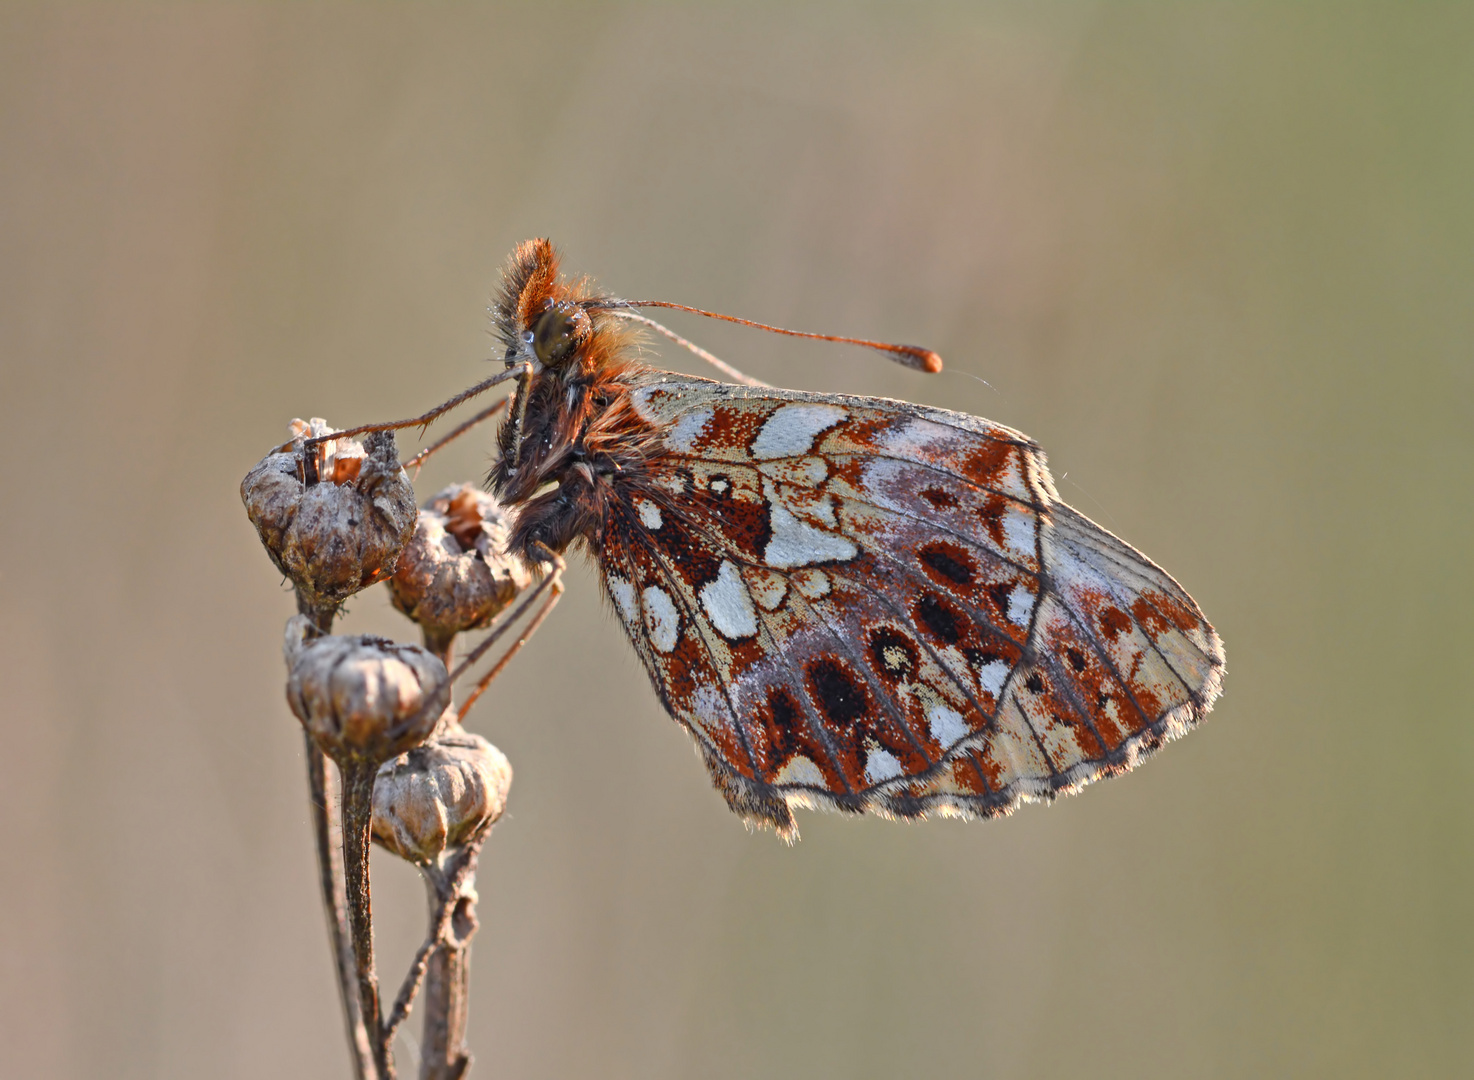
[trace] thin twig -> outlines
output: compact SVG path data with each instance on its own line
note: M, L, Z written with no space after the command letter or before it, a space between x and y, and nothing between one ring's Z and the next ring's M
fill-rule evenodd
M438 925L444 917L446 926L438 947L431 953L425 979L425 1015L421 1043L422 1080L449 1080L464 1076L472 1060L464 1042L469 1014L469 972L471 943L478 927L475 911L477 898L474 886L476 866L483 841L491 828L488 823L448 864L426 866L423 873L430 891L433 917Z
M426 649L438 657L448 672L452 668L455 646L455 640L458 635L457 631L445 632L431 629L427 627L422 627L422 641Z
M430 957L443 940L446 928L449 924L448 912L443 920L432 927L431 933L420 946L402 985L385 1026L386 1037L392 1040L412 1009L414 1000L420 990Z

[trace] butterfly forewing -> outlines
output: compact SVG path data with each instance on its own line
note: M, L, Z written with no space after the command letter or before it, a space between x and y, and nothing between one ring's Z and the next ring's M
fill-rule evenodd
M1118 770L1193 723L1217 695L1222 645L1186 593L1145 557L1058 501L1040 450L1021 434L970 416L888 400L739 387L654 373L631 391L635 412L659 434L659 449L637 474L625 477L604 524L600 555L607 589L663 701L695 736L714 778L736 810L792 833L791 804L899 814L1006 814L1023 798L1048 798Z

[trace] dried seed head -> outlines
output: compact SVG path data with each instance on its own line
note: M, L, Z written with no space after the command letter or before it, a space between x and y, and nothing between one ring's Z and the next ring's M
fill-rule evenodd
M287 699L292 710L324 753L338 762L383 762L418 746L428 737L450 702L450 686L444 664L425 649L372 636L317 636L308 618L299 614L287 622L284 650L288 670Z
M427 641L486 626L532 580L524 563L506 551L511 521L492 495L466 483L442 490L420 510L414 534L401 557L394 577L388 583L394 606L425 628Z
M505 756L485 739L456 728L446 734L381 766L376 778L373 799L373 836L386 848L408 861L420 863L434 862L447 847L461 844L487 823L496 821L503 812L513 772Z
M274 564L296 585L303 600L313 607L332 607L359 590L392 574L399 554L412 535L416 512L413 488L400 465L392 432L371 433L362 445L353 440L336 440L320 445L315 461L305 461L303 447L305 439L332 430L322 419L313 419L310 424L295 419L290 427L294 438L253 467L242 482L241 495L249 516Z

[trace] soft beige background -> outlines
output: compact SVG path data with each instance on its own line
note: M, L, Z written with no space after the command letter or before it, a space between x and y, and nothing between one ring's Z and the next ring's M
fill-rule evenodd
M0 823L0 1072L13 1077L331 1077L348 1075L315 888L297 727L283 703L280 627L293 607L239 506L237 482L298 414L347 424L417 412L487 372L486 296L513 243L543 233L614 292L684 301L804 328L923 342L948 357L949 372L930 380L868 355L673 317L671 322L758 376L797 387L899 395L982 413L1028 431L1048 448L1064 494L1163 563L1195 593L1228 641L1227 693L1208 725L1130 777L1000 823L903 825L805 815L797 849L741 829L656 701L582 566L565 603L473 720L516 764L511 810L485 857L471 1036L479 1077L1038 1077L1449 1076L1474 1074L1474 756L1469 688L1474 369L1474 9L1460 5L1114 5L1015 3L945 6L373 6L7 5L0 15L0 541ZM375 865L385 969L399 973L420 935L421 895L412 872L383 858ZM424 473L421 493L484 473L490 442L477 436ZM355 601L347 628L411 634L377 589Z

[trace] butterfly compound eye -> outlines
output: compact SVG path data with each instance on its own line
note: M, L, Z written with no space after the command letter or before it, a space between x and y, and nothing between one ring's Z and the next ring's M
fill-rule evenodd
M549 308L537 319L532 331L532 348L538 360L546 366L557 366L568 359L591 331L590 317L578 306L566 303L558 303Z

